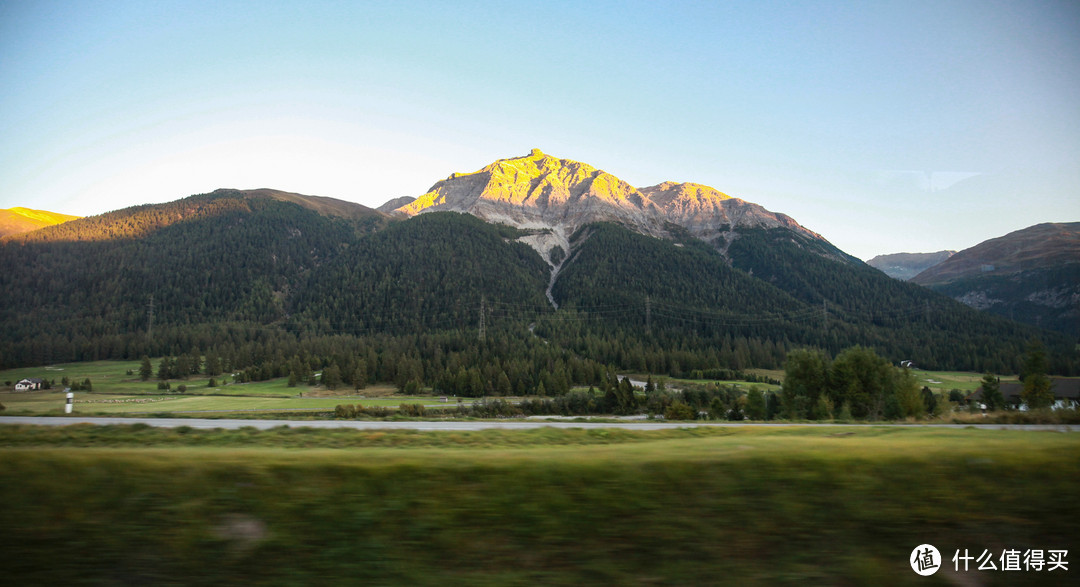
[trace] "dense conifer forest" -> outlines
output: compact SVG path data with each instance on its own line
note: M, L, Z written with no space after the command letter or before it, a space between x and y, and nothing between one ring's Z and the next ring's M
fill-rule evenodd
M0 241L0 283L4 299L0 312L0 363L4 367L149 356L187 357L186 368L256 380L284 376L306 385L320 369L336 385L362 386L379 380L462 395L563 394L573 385L602 385L616 369L679 376L720 369L781 368L790 349L815 346L833 355L853 345L868 346L893 363L909 359L926 368L1018 372L1027 340L1040 337L1050 352L1052 372L1067 374L1078 371L1072 339L977 312L934 292L891 279L836 250L795 238L787 230L741 230L728 247L687 237L661 241L612 224L593 224L576 233L553 291L558 311L544 297L551 270L535 251L517 240L524 232L457 213L432 213L397 222L371 210L342 215L292 201L237 192L215 192L160 205L140 206L49 228Z

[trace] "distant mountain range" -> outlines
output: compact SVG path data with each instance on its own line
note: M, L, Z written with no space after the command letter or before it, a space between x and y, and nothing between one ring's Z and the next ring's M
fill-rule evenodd
M914 282L950 296L972 307L1034 325L1080 336L1080 222L1040 224L989 240L955 254L941 263L928 268L913 278Z
M394 199L377 210L335 199L268 190L219 190L162 204L137 206L0 240L0 286L7 300L0 308L0 360L10 366L80 359L138 357L213 347L248 362L259 356L289 357L312 344L324 353L340 353L345 340L364 340L424 382L460 366L465 344L487 329L501 342L488 353L544 337L532 357L560 348L559 360L543 359L553 374L581 358L622 369L675 373L708 368L778 367L788 349L811 345L835 352L856 344L872 347L895 361L912 360L922 367L1015 372L1030 337L1044 339L1059 373L1078 369L1069 338L985 314L925 288L893 279L841 251L791 218L698 184L668 182L640 189L584 163L553 157L536 150L525 156L499 160L473 173L452 174L415 199ZM421 356L430 364L417 374L410 357ZM438 350L418 337L441 335ZM516 355L499 358L509 374Z
M36 210L19 207L8 209L0 209L0 238L11 235L25 233L44 227L62 223L79 218L75 216L40 210Z
M957 252L947 250L931 253L900 253L879 255L869 260L867 264L880 270L893 278L904 280L909 280L925 270L941 263Z

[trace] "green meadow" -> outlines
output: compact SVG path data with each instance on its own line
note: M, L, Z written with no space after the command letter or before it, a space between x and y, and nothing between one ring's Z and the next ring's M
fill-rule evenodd
M936 394L946 394L953 389L958 389L966 394L974 391L980 387L983 374L970 372L932 371L916 370L911 371L919 384L930 388ZM680 387L686 384L696 384L701 385L714 382L729 385L734 385L745 390L753 386L765 392L780 392L780 386L772 384L760 383L750 383L743 381L723 381L669 378L665 378L667 386ZM783 370L750 369L750 373L771 378L776 380L783 381L785 375ZM1014 382L1018 380L1017 375L1004 375L1000 376L1001 382ZM647 378L646 374L631 375L636 380L643 381Z
M344 403L383 407L396 407L403 403L422 403L428 405L457 405L454 397L444 404L439 397L398 395L394 387L387 385L373 385L361 390L343 389L332 392L302 384L289 388L286 378L240 384L224 383L232 379L227 375L215 378L215 386L209 387L211 377L195 376L185 380L170 380L171 391L158 390L158 379L141 381L137 374L139 361L96 361L0 371L0 403L6 408L0 415L63 415L66 398L62 381L65 376L73 383L91 379L92 392L75 391L73 413L87 415L109 415L187 412L246 412L263 410L332 411L336 405ZM13 392L13 384L22 378L43 378L57 381L52 389L29 392ZM182 384L186 387L184 393L177 390Z
M363 398L352 396L287 398L177 394L162 394L122 395L95 393L76 393L72 412L77 415L170 414L175 413L277 411L333 411L336 405L344 403L395 408L404 403L419 403L432 406L455 406L457 403L443 403L436 397L401 396L390 398ZM64 392L55 390L31 393L0 393L0 403L7 407L1 415L63 415L66 398Z
M953 389L958 389L966 394L976 391L981 385L982 374L967 372L930 371L914 370L912 372L920 385L928 387L936 393L942 393L946 394ZM999 376L1002 382L1018 382L1018 376L1014 375Z
M139 361L96 361L53 365L44 367L20 368L0 371L0 381L6 390L11 391L11 384L23 378L40 378L55 381L53 391L62 391L64 387L62 381L65 376L71 382L81 382L90 378L94 394L140 394L159 395L158 380L154 377L144 382L138 377ZM209 377L200 375L184 380L169 380L174 391L179 385L185 385L188 393L211 393L219 395L258 395L272 397L295 397L300 393L308 390L307 386L288 387L285 378L234 385L222 384L232 378L227 374L215 378L216 387L208 387Z
M159 584L658 585L1065 584L1070 575L1060 572L951 572L955 549L983 550L1074 549L1080 532L1080 506L1071 496L1080 484L1080 436L1053 432L877 427L679 429L651 432L600 429L455 432L320 430L290 428L225 430L157 429L143 425L43 427L0 425L0 503L4 504L4 531L0 533L6 579L15 584ZM931 578L918 577L908 565L912 549L925 542L937 545L949 567Z

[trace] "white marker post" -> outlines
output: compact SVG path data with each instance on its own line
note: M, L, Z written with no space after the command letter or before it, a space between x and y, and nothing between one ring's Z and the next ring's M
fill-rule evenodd
M66 399L65 412L67 414L71 414L73 409L73 403L74 393L69 391L66 395Z

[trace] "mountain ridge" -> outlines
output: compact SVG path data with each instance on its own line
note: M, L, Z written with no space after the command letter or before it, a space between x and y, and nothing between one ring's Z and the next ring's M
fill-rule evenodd
M910 280L923 271L941 263L954 255L958 251L945 250L929 253L897 253L878 255L866 262L870 266L880 270L893 278L904 280Z
M245 190L228 188L221 188L210 192L210 196L236 195L243 197L265 197L282 201L291 202L326 216L336 216L350 218L358 218L368 216L386 216L383 212L357 203L324 196L306 195L268 188L249 189Z
M787 215L771 212L756 204L732 197L711 187L694 183L667 182L643 188L637 188L615 176L586 163L554 157L534 148L528 155L498 160L473 173L455 173L436 183L426 193L395 210L409 217L432 211L452 211L468 213L490 222L507 224L518 228L548 230L551 237L526 241L554 267L552 252L556 246L565 252L570 250L570 236L581 227L594 222L615 222L649 236L671 238L670 224L687 230L691 235L707 241L727 233L728 239L736 237L730 231L735 228L786 228L811 239L824 240L820 235L800 225Z
M294 204L325 217L357 220L376 225L389 219L389 215L356 203L320 196L309 196L267 188L242 190L230 188L221 188L208 193L197 194L162 204L143 204L45 227L41 230L11 235L6 239L24 242L58 240L81 241L139 238L177 223L219 214L225 209L239 209L259 201L273 201ZM139 216L138 221L129 220L133 216Z
M934 285L990 273L1002 275L1023 271L1025 265L1069 263L1080 262L1080 222L1066 223L1043 223L1008 233L1003 236L990 239L957 253L944 262L922 272L913 278L914 282L923 285Z
M39 210L22 207L15 207L8 209L0 209L0 238L23 233L81 218L77 216L43 210Z
M913 282L949 296L971 307L1025 323L1080 337L1080 222L1066 223L1042 223L993 238L959 252L940 264L929 268L914 277Z
M542 154L534 162L506 160L490 173L462 180L503 186L504 202L490 205L501 213L531 211L535 228L516 228L452 210L393 217L361 206L274 190L218 190L165 203L136 206L0 240L0 287L8 296L0 308L0 364L21 365L132 357L212 349L240 367L272 363L279 374L285 360L304 362L303 352L345 357L342 349L396 342L370 367L379 379L425 383L477 369L494 382L485 354L522 340L533 350L556 349L566 361L582 359L633 371L676 374L699 369L780 365L786 350L809 345L835 352L856 344L875 348L895 361L912 360L924 367L1014 372L1025 343L1033 336L1045 336L1056 371L1076 371L1072 339L984 314L925 288L889 278L806 231L788 229L780 215L747 218L758 225L709 223L736 200L706 186L670 183L637 190L589 166L552 166L544 177ZM589 376L553 359L510 354L500 357L516 388L532 389L547 369L546 389L567 389L568 382L589 383ZM598 220L559 236L542 218L574 198L585 199ZM640 209L656 205L649 196L690 219L702 215L696 234L661 217L640 215ZM657 222L663 239L644 233L608 214L620 208L637 221ZM475 346L486 327L495 344ZM588 195L606 190L618 192L610 200ZM433 363L418 370L417 353ZM462 351L474 357L462 364Z

